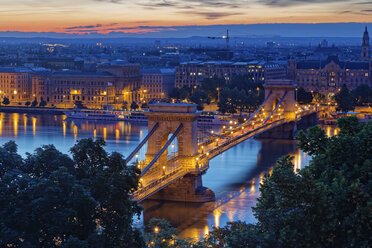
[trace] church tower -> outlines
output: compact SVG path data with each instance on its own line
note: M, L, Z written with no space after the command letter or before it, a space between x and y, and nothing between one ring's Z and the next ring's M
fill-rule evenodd
M370 48L369 39L369 35L367 30L367 26L366 25L363 37L362 46L361 59L363 59L368 60L369 58L369 52Z

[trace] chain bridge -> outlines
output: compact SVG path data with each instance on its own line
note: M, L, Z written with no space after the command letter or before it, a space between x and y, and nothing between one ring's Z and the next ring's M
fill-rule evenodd
M196 104L166 104L160 103L150 105L150 110L145 114L148 118L148 134L133 152L126 158L128 163L147 142L146 160L137 162L137 166L141 169L140 188L131 196L133 200L140 202L147 198L152 199L191 202L215 201L214 191L202 186L202 175L207 172L210 160L232 147L252 137L289 139L293 139L299 123L306 121L308 126L316 124L316 109L312 107L303 108L295 102L295 87L291 80L271 80L264 84L265 92L265 99L261 106L242 123L232 123L232 125L224 126L219 133L211 131L203 140L198 140L197 118L199 114L196 110ZM169 145L177 138L178 144L178 152L172 156L168 156Z

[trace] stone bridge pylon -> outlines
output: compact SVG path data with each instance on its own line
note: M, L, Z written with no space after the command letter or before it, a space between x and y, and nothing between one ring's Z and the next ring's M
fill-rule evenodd
M279 79L277 80L267 80L264 85L265 93L265 99L267 98L263 106L264 110L263 110L266 114L268 116L277 109L274 108L279 107L278 103L283 110L285 119L295 119L295 107L296 103L295 98L295 92L296 86L294 85L292 80Z
M155 128L156 130L152 133L147 142L147 149L145 163L146 167L142 169L142 175L141 180L144 187L162 177L176 173L179 171L188 172L185 176L173 182L158 192L147 198L154 199L193 202L214 201L214 193L210 190L203 187L201 174L203 173L197 159L198 151L198 143L197 120L199 114L196 110L196 104L174 104L158 103L150 105L150 111L146 113L148 120L148 127L149 133ZM172 141L177 139L178 150L176 156L170 159L168 157L168 150Z

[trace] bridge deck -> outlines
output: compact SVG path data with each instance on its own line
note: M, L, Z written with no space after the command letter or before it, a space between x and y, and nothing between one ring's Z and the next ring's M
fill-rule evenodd
M288 120L284 118L275 118L272 117L274 110L265 120L260 122L257 118L250 120L250 122L243 124L234 129L225 130L216 136L213 136L208 140L199 145L199 152L200 156L197 158L198 162L197 168L193 169L174 166L175 169L171 172L152 181L147 185L133 194L132 199L139 202L154 194L175 181L190 173L201 174L209 168L209 160L215 157L234 146L254 136L291 121L296 121L294 120ZM305 115L313 113L313 110L305 111L301 110L299 114L296 116L296 120L300 119ZM171 164L177 163L177 157L168 160L168 166L171 167Z

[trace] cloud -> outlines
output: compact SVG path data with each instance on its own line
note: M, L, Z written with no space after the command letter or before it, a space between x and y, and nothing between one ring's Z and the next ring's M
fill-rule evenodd
M99 27L103 27L102 26L101 24L96 24L96 25L80 26L66 27L65 29L69 30L82 29L91 29Z
M180 11L180 13L190 15L195 15L200 16L204 18L209 20L213 20L220 19L225 17L238 15L242 15L244 13L236 12L223 12L205 11Z
M262 2L266 5L272 6L283 7L295 5L314 4L326 3L335 2L339 3L340 2L351 3L354 1L350 0L326 0L328 1L320 0L259 0L258 2L262 3Z
M117 4L121 4L125 3L121 0L93 0L96 2L104 2Z
M219 8L237 8L242 6L246 7L248 5L249 1L250 0L228 0L230 1L224 0L217 1L213 0L177 0L179 1L171 0L161 0L149 1L148 0L141 2L137 2L137 6L138 5L149 8L165 8L172 7L178 9L191 9L212 8L214 9Z

